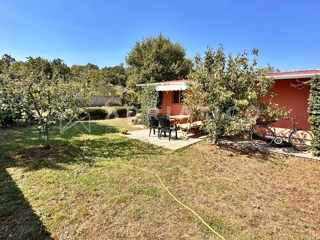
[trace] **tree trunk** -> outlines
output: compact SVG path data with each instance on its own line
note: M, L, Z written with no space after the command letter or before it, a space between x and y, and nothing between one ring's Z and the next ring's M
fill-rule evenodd
M212 142L214 145L218 145L218 139L219 141L218 136L216 132L213 132L212 135Z
M45 130L45 147L46 149L50 149L50 141L49 130L49 126L46 125Z

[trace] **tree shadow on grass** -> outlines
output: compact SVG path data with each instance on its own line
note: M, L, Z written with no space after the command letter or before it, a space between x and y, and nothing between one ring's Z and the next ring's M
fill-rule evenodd
M97 157L114 158L124 158L127 160L144 155L151 155L162 154L163 149L150 144L121 137L115 135L119 132L117 127L103 125L98 123L92 122L90 128L82 127L71 127L60 134L59 127L55 127L52 131L51 145L51 149L45 149L42 144L44 140L39 138L39 133L33 126L28 128L16 128L9 130L5 133L0 135L1 147L5 150L2 152L7 152L13 160L16 167L24 168L24 171L33 171L45 168L57 170L65 170L68 164L77 164L82 162L91 163L93 158ZM90 138L90 136L100 136L97 138Z
M63 170L66 168L60 163L71 164L75 164L81 161L87 161L82 155L82 150L73 145L67 144L74 135L79 136L84 133L80 131L76 132L70 132L68 136L61 140L53 140L52 149L45 149L42 145L44 140L39 137L39 133L34 125L27 127L18 127L0 130L0 145L1 149L0 156L0 239L35 239L39 240L46 239L53 239L35 212L32 207L7 170L7 168L14 167L24 168L24 171L32 171L44 168L59 170ZM96 125L91 133L101 135L106 133L104 126ZM59 129L56 128L54 132L59 133Z
M40 219L33 210L32 207L26 199L25 199L23 194L10 175L7 171L6 168L15 166L15 160L11 158L8 154L0 153L0 224L0 239L35 239L39 240L46 239L52 239L49 232L45 228L43 224Z
M46 150L43 146L45 141L41 138L38 131L35 126L13 128L2 130L0 136L1 149L2 147L4 152L10 152L10 156L14 161L16 167L23 167L25 171L36 170L47 168L59 170L63 170L66 168L60 163L67 164L72 164L82 162L91 162L83 156L84 147L84 140L73 140L83 136L87 137L91 135L100 136L107 134L105 133L119 132L116 127L102 125L91 121L90 126L84 124L90 124L88 123L78 123L72 126L69 126L64 129L60 126L55 126L51 132L51 148Z
M224 150L231 151L231 152L236 153L247 156L247 157L252 158L259 159L259 161L264 162L268 161L270 158L272 153L266 148L267 149L259 149L249 144L241 144L241 142L237 142L236 144L232 143L233 144L219 144L219 148Z
M113 134L108 135L105 126L96 126L95 130L90 134L101 135L106 135L106 137L87 141L86 159L83 155L83 150L78 146L82 146L83 140L77 140L75 136L80 136L84 133L69 133L68 137L57 140L53 139L52 148L49 150L39 146L40 141L37 137L37 132L33 129L15 129L11 130L5 134L0 134L0 144L1 148L0 161L0 239L51 239L50 234L47 230L37 214L33 211L32 207L6 169L12 167L17 167L24 168L24 171L35 171L43 168L47 168L64 171L66 164L76 164L82 162L91 162L93 158L98 156L106 158L120 158L125 160L129 160L135 157L145 156L147 154L151 155L162 154L162 149L149 144L120 137L118 137ZM114 132L117 132L117 128L114 128ZM108 131L113 128L109 127ZM72 144L69 143L72 139Z
M11 154L11 156L14 160L16 164L14 165L17 167L24 168L24 171L32 171L39 170L44 168L56 170L66 170L65 164L74 164L82 162L91 162L82 156L82 150L74 146L67 144L60 144L62 145L56 144L58 145L53 145L50 149L46 149L41 146L34 146L22 149L16 152Z
M291 144L285 141L284 141L280 144L273 143L268 146L257 146L253 145L253 143L247 139L245 139L240 135L241 136L234 135L236 136L227 136L223 137L218 146L222 149L240 153L241 155L245 155L249 157L253 157L257 159L262 162L265 162L270 160L274 154L284 154L284 156L288 156L285 154L297 152L293 148Z
M117 127L101 124L97 122L84 122L74 123L71 125L67 125L69 124L64 122L59 125L55 125L50 132L50 137L52 145L56 142L56 138L61 138L60 142L67 143L71 139L80 137L84 135L90 135L101 136L110 133L118 133L119 131ZM33 126L17 127L4 129L0 129L0 142L11 141L15 145L19 147L24 147L27 145L31 146L35 146L44 145L45 141L41 136L36 125L31 125Z

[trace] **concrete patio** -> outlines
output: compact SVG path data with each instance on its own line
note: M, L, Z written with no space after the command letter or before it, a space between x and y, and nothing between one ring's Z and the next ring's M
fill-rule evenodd
M131 131L126 135L122 135L122 136L141 141L146 142L171 150L175 150L184 148L199 142L205 139L207 137L204 135L191 135L186 138L182 135L180 131L178 131L178 139L175 139L174 132L169 142L168 135L167 133L167 137L162 136L160 140L158 137L156 132L155 136L152 132L149 138L149 129L143 129L141 130ZM241 148L258 149L262 151L267 152L281 154L288 156L294 156L309 159L320 160L320 157L316 157L312 155L311 151L301 152L298 151L289 146L281 146L259 147L254 146L250 141L235 141L221 140L220 144L232 146Z
M188 136L190 137L186 138L182 136L180 131L178 131L178 137L179 138L175 139L175 133L172 133L172 135L170 141L169 141L168 137L168 133L166 137L162 136L161 139L158 138L157 131L156 134L151 133L150 138L149 135L149 129L144 129L142 130L132 131L128 132L128 134L122 136L141 141L146 142L171 150L175 150L187 147L198 142L202 141L206 136L200 135Z

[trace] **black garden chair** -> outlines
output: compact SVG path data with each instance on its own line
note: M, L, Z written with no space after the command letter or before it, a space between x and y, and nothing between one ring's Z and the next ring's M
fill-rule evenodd
M177 140L177 129L175 123L174 126L171 126L170 122L170 118L169 116L159 115L158 118L159 116L160 128L159 137L160 139L162 134L164 131L164 136L166 136L166 133L169 133L169 142L171 138L171 132L174 131L175 131L175 137Z
M154 114L148 114L149 124L149 129L150 129L149 133L149 137L150 137L152 129L153 129L153 133L155 134L155 130L159 131L158 132L158 139L159 137L159 132L160 128L158 115Z

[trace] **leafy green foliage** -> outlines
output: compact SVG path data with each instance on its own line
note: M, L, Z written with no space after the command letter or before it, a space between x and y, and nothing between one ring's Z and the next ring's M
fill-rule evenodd
M112 97L118 96L117 95L117 89L108 83L107 83L102 80L101 81L93 82L92 85L93 90L93 94L97 96Z
M120 64L120 65L112 67L106 67L101 69L102 80L103 80L113 85L125 86L127 80L126 69L125 69L123 64Z
M29 57L27 62L19 64L17 74L14 75L20 78L12 78L11 71L14 69L10 68L0 77L1 86L7 87L0 89L0 107L2 111L10 111L16 113L29 114L35 111L35 117L39 125L38 129L45 140L45 147L50 148L50 134L51 127L58 122L56 121L72 118L83 106L87 104L91 98L90 87L90 83L87 75L80 73L76 75L70 75L68 71L64 71L65 67L60 60L52 62L39 57L35 58Z
M127 116L127 108L125 107L113 107L108 110L109 117L110 119L112 118L116 118L114 117L118 118L118 117L122 118Z
M139 107L138 98L139 96L137 92L132 89L130 89L128 90L124 92L123 91L123 96L124 104L126 104L128 106L132 106Z
M88 120L106 119L107 115L108 117L108 111L104 108L96 107L92 107L90 108L85 108L79 115L79 119Z
M77 66L75 65L71 67L72 72L88 72L91 83L92 81L92 86L93 94L99 96L109 97L113 97L117 95L117 88L114 86L121 86L121 87L125 86L126 78L126 73L125 69L123 65L112 67L107 67L100 69L95 65L89 63L85 66Z
M153 85L145 85L142 91L141 98L141 121L145 126L149 126L148 114L150 109L152 109L156 108L157 105L158 93L156 90L156 87Z
M14 62L16 62L14 58L7 54L4 54L0 60L0 74L10 67Z
M155 38L148 38L136 43L126 58L126 62L128 66L127 72L128 74L127 87L135 87L136 84L145 83L149 83L168 80L181 79L186 78L190 70L192 65L190 60L186 58L186 54L185 51L180 44L171 42L169 38L164 38L161 34Z
M88 120L101 120L108 119L119 118L117 117L123 118L127 116L127 110L129 110L125 107L112 107L108 108L100 107L91 107L87 108L83 108L85 109L81 112L80 113L78 117L79 119Z
M215 51L208 47L204 57L197 55L194 60L195 67L195 71L190 74L188 86L185 98L185 103L192 113L199 112L202 108L206 115L205 127L212 137L216 144L218 139L224 135L240 133L255 123L255 118L247 116L250 115L259 115L257 108L260 103L261 98L269 95L269 89L274 85L274 80L267 76L268 68L257 68L257 62L255 58L259 52L256 48L252 50L254 58L251 64L246 52L239 54L234 58L230 53L228 56L224 53L224 49L221 44L220 47ZM275 117L269 115L272 114L278 117L284 113L284 110L276 107L272 108L266 108L270 105L265 105L264 117L267 119ZM277 114L273 113L277 110Z
M71 69L62 61L64 60L62 60L58 58L59 59L55 59L51 62L51 66L53 70L53 73L57 75L64 76L69 76L67 75L71 74Z
M314 155L319 156L320 154L320 76L316 75L311 79L310 83L311 89L310 88L309 103L308 111L309 117L309 121L311 125L311 129L314 135L314 137L312 143L312 148Z
M268 102L260 101L257 105L257 109L259 109L259 116L256 123L264 125L269 124L275 121L277 121L281 118L284 117L288 117L288 116L291 111L291 110L286 111L285 107L279 107L279 104L274 103L272 102Z

